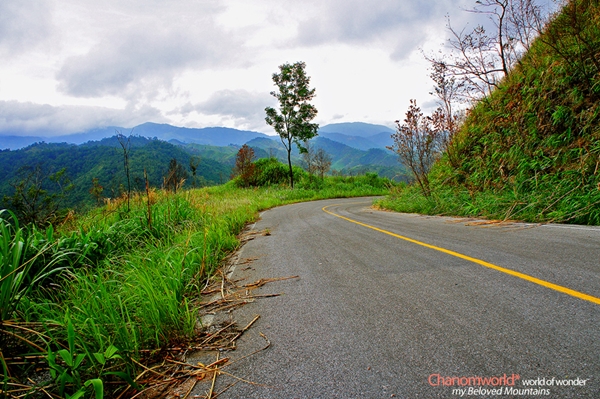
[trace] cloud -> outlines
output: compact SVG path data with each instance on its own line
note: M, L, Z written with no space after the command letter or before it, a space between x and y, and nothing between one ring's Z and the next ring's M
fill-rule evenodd
M235 90L221 90L214 93L204 102L194 105L187 103L175 112L185 115L195 111L200 114L218 116L222 122L230 121L241 128L248 129L264 129L265 125L265 107L275 105L276 101L272 96L267 93L257 93L251 92L241 89Z
M148 121L161 122L167 122L158 109L148 106L137 108L114 109L102 107L80 106L53 106L46 104L36 104L28 102L8 101L0 101L0 134L11 135L26 135L30 134L46 136L62 135L84 131L91 128L110 126L116 126L131 127Z
M259 114L263 117L265 107L270 106L275 102L275 98L267 93L252 93L241 89L236 90L223 90L213 93L206 102L200 104L195 108L200 112L210 114L215 114L233 116L239 118L251 118Z
M331 43L335 44L360 45L381 48L388 51L392 60L399 61L407 59L409 55L430 40L432 31L440 31L440 26L444 27L446 22L445 15L452 11L456 14L460 6L475 3L470 0L433 0L424 2L404 0L380 0L367 2L362 0L331 0L323 2L313 3L309 6L303 1L303 17L298 19L297 36L287 45L296 46L317 46ZM441 37L440 42L445 40Z
M111 33L91 48L84 54L67 58L56 77L59 83L59 90L67 94L78 97L101 97L106 95L129 96L146 92L152 87L154 91L158 87L169 88L175 75L187 68L195 68L200 69L243 65L246 61L243 57L243 41L217 26L211 19L198 20L189 25L185 23L172 24L151 19Z
M19 1L0 1L0 54L5 53L13 56L28 51L46 41L51 34L52 28L51 22L48 17L51 13L51 7L48 1L39 0L32 4L31 2Z
M348 42L366 42L383 33L396 28L405 22L419 16L414 10L420 6L421 2L404 2L396 0L386 0L374 2L367 2L356 0L346 0L344 1L332 1L325 3L325 11L313 16L299 24L298 37L303 44L318 44L329 41Z
M333 0L323 4L321 11L318 7L313 7L315 13L301 20L298 26L298 31L295 43L310 46L333 42L351 44L368 44L374 41L382 41L384 45L400 41L410 43L411 48L419 44L426 38L426 24L437 23L444 14L444 8L435 4L444 1L430 2L424 2L389 0L384 0L367 2L359 0Z

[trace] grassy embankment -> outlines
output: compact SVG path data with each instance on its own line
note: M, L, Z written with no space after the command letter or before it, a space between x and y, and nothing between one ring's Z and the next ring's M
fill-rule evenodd
M600 225L600 60L600 2L592 0L571 1L551 23L500 87L475 105L448 151L429 173L432 191L431 197L424 197L415 186L400 186L386 199L379 201L379 206L395 211L521 220L535 222L550 221Z
M327 198L386 194L388 181L372 175L354 177L328 177L324 181L300 182L295 190L279 187L239 189L232 183L223 186L172 193L157 191L134 197L128 213L124 201L117 201L68 222L59 228L43 230L20 226L7 211L0 214L0 266L1 310L0 331L2 380L0 390L10 398L25 393L33 385L25 377L42 376L34 390L45 390L61 397L95 394L110 397L123 390L143 369L139 362L148 361L149 354L167 346L192 341L197 329L197 306L201 300L200 292L224 259L239 243L236 237L247 223L255 220L259 211L283 204ZM28 362L18 356L33 355Z

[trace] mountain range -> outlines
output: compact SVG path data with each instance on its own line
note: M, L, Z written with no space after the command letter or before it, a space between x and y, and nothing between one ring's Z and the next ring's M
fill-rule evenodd
M220 146L235 145L241 145L250 140L257 137L270 137L263 133L223 127L192 128L178 127L166 124L158 124L149 122L131 128L115 127L115 126L93 129L83 132L65 135L48 137L40 136L30 136L0 135L0 149L19 149L37 142L56 143L81 144L91 141L97 141L120 134L127 136L132 135L169 141L173 140L184 143L193 143Z
M197 144L217 146L242 145L256 138L278 139L278 136L270 136L263 133L223 127L192 128L178 127L167 124L158 124L149 122L130 128L117 127L113 126L93 129L82 132L58 136L30 135L32 136L0 135L0 149L7 149L16 150L38 142L55 143L81 144L91 141L98 141L119 134L155 138L169 142L188 144ZM392 144L391 135L395 132L389 127L358 122L353 123L341 123L325 125L319 129L319 136L338 142L359 150L368 150L372 148L384 148Z

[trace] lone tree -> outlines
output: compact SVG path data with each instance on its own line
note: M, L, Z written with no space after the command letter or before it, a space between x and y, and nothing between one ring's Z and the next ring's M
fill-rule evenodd
M302 155L302 158L304 162L306 171L308 172L311 177L315 171L315 162L314 164L315 151L313 146L310 141L306 141L303 145L304 151Z
M124 170L126 175L127 181L127 210L129 213L130 209L131 188L130 169L129 158L131 150L131 139L132 135L131 134L126 138L121 132L117 130L117 139L123 150L124 162Z
M192 185L193 183L193 188L196 188L197 176L197 170L200 164L201 160L199 156L193 156L190 158L189 165L190 169L192 173L193 180Z
M279 111L271 107L265 108L266 114L266 123L274 128L279 135L288 155L289 176L291 189L294 185L291 158L292 142L296 143L301 153L306 151L300 143L309 140L317 135L318 124L309 122L317 116L317 109L310 102L315 95L315 89L309 89L310 78L305 74L305 62L297 62L293 64L284 64L279 66L280 72L272 74L272 78L279 91L270 92L279 102Z
M92 180L92 188L90 188L89 192L96 200L97 205L100 205L102 197L102 193L104 189L102 185L100 185L99 180L99 178L95 177Z

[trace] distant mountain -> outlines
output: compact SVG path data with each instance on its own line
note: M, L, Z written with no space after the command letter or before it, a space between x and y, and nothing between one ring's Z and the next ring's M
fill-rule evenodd
M246 143L255 150L255 159L273 157L287 163L287 153L278 136L270 136L260 133L224 128L191 129L148 123L123 132L130 144L131 181L136 190L144 190L144 168L147 172L150 184L155 187L161 186L170 161L175 158L187 170L193 155L200 162L197 177L188 176L186 186L214 184L222 183L228 180L239 148ZM41 137L20 138L34 141L34 143L18 150L0 150L0 199L14 191L10 184L19 179L20 168L40 166L48 174L66 167L66 173L76 188L69 196L66 206L89 204L94 200L89 193L93 178L98 178L105 191L103 195L107 197L117 197L122 190L126 180L123 169L123 153L119 139L113 134L120 129L112 127L92 130L75 135L61 137L62 142L56 143L42 142ZM311 140L314 150L323 149L332 157L331 169L344 175L372 172L391 178L402 176L404 171L396 156L379 144L391 133L384 131L369 137L351 136L340 133L329 133L321 131L321 135ZM294 144L292 154L292 163L303 166L303 158ZM85 141L79 144L66 143L66 137L73 141ZM352 128L360 126L365 129L365 124L349 124ZM6 145L16 142L3 140L0 144ZM344 124L337 124L336 129L342 130ZM94 136L102 137L93 141L87 140ZM376 125L370 132L380 130Z
M198 156L202 159L209 159L216 160L219 162L232 168L235 164L235 159L240 147L235 145L223 146L215 146L199 144L192 144L176 143L172 141L169 143L183 147L183 150L193 155Z
M133 128L113 127L106 127L93 129L75 134L47 137L39 135L25 137L13 136L0 136L0 149L9 149L13 150L23 148L36 142L81 144L91 141L98 141L120 133L126 136L132 135L159 139L165 141L177 140L182 143L193 143L216 146L241 145L254 138L261 137L266 138L270 137L263 133L223 127L193 128L178 127L166 124L159 124L147 122Z
M38 142L55 143L81 144L91 141L97 141L114 136L119 133L128 136L132 135L150 138L155 138L175 144L196 144L216 146L242 145L256 138L270 139L274 137L260 132L221 127L193 128L178 127L167 124L160 124L148 122L131 128L112 126L96 128L73 134L57 136L46 136L41 133L28 136L0 135L0 149L7 149L16 150ZM360 150L367 150L371 148L384 148L391 144L390 136L395 130L383 125L377 125L359 122L330 124L320 127L319 135Z
M378 148L372 148L366 151L357 149L337 141L335 141L319 135L311 141L312 145L315 150L321 148L327 152L332 158L332 163L331 168L343 174L355 174L369 172L376 172L381 176L393 178L403 174L403 167L398 161L397 156L389 151ZM287 152L280 141L276 139L255 138L246 144L254 149L256 158L272 156L283 162L287 162ZM292 151L292 163L302 165L303 161L295 144Z
M339 142L356 149L363 150L368 150L372 148L377 148L384 149L392 144L391 135L396 132L387 126L370 124L359 122L341 123L325 125L319 128L319 136Z
M373 165L391 167L396 167L400 168L397 157L380 149L371 149L367 151L357 149L335 141L322 137L317 137L314 141L316 148L321 148L332 156L332 169L347 170L356 167L362 166L367 167Z
M177 140L186 143L193 143L216 146L241 145L255 138L259 137L268 138L269 136L263 133L251 131L247 131L230 128L222 127L192 128L178 127L166 124L145 123L134 128L133 134L151 138L155 137L164 141Z
M374 148L380 147L381 146L368 138L357 136L351 136L341 133L333 133L321 132L318 137L326 138L343 144L356 149L365 151Z
M392 146L393 142L393 140L391 137L392 134L397 133L393 130L392 129L391 133L387 131L369 137L369 140L378 145L377 146L376 148L384 148L388 146Z

